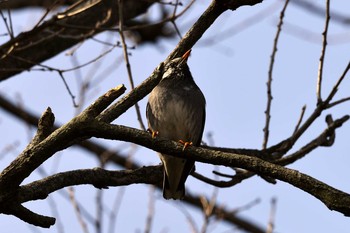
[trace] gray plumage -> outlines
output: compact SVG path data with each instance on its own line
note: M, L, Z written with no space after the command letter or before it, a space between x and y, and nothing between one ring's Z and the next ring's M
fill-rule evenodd
M174 59L167 64L164 69L164 73L161 82L150 92L146 113L148 121L148 127L154 132L158 132L159 137L167 138L176 141L192 142L194 146L199 146L201 142L205 121L205 97L194 81L187 64L187 59L191 51L187 51L182 57ZM183 199L185 192L185 182L188 176L194 168L194 160L178 158L163 154L159 154L164 167L163 195L165 199Z

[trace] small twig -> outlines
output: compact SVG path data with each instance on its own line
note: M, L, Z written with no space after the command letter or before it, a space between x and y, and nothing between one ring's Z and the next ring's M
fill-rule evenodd
M326 0L326 8L325 23L324 30L322 34L323 39L322 46L321 54L319 60L319 65L317 83L316 93L317 97L317 102L319 105L322 101L321 93L322 87L323 72L324 62L326 52L327 44L327 37L329 24L330 18L330 0Z
M334 121L328 116L326 117L326 121L328 125L327 129L324 130L321 134L311 141L305 145L300 149L292 154L286 156L282 158L275 160L274 163L277 164L284 166L293 163L297 160L302 158L310 152L318 147L323 146L328 146L332 145L333 142L334 144L335 133L336 129L341 127L345 122L349 120L349 117L350 116L346 115Z
M123 47L124 57L126 64L129 80L131 86L131 90L134 90L135 88L129 60L127 48L123 31L123 0L118 0L119 10L119 35L120 33L121 40ZM141 129L146 130L146 128L143 122L139 106L137 102L135 104L135 108L138 120L140 124Z
M2 11L0 9L0 14L3 20L5 25L8 32L8 36L9 35L11 39L14 39L13 31L11 30L12 26L9 26L8 22L7 24L7 19L4 15Z
M337 105L350 100L350 97L345 97L347 98L343 98L341 99L328 104L327 107L327 108L331 108Z
M263 130L264 134L264 136L262 148L266 150L268 142L269 136L269 130L271 115L270 115L272 99L273 99L272 94L272 82L273 78L272 77L276 54L277 52L277 46L279 38L282 28L284 16L289 2L289 0L286 0L285 4L280 14L280 18L279 22L277 26L277 31L274 40L273 48L271 56L269 68L268 73L268 80L266 84L267 86L267 104L265 112L266 118L265 122L265 126Z
M277 206L276 204L277 200L276 198L272 198L271 200L271 204L270 215L268 224L267 228L266 233L273 233L275 219L276 211L276 206Z
M231 211L229 211L233 214L237 214L243 211L248 210L255 206L256 205L257 205L261 202L260 198L257 198L245 204L244 205L234 209Z
M118 192L115 199L112 210L113 210L109 216L109 233L114 233L115 231L115 227L117 219L118 214L120 209L125 192L125 187L120 187L118 190Z
M204 217L204 221L201 229L201 233L205 233L207 232L210 221L210 218L213 214L214 207L216 206L216 202L218 194L218 188L216 187L215 186L210 200L209 201L203 196L201 197L201 201L203 208Z
M58 71L58 73L62 80L72 100L73 105L76 109L78 106L75 101L75 97L70 89L70 88L64 77L62 72L60 71Z
M49 13L51 12L51 10L57 6L58 6L59 0L57 0L52 3L54 4L51 4L51 5L47 7L45 12L41 17L34 27L32 28L37 28L44 20Z
M140 100L150 93L153 88L158 84L162 76L163 72L164 65L162 62L153 72L150 76L137 87L133 90L131 91L120 100L117 102L113 104L101 114L98 118L100 120L108 122L112 122L114 120L118 117Z
M180 39L182 38L182 36L178 27L177 26L176 21L175 23L177 9L179 0L176 0L176 4L175 2L173 13L171 19L171 23L172 23L174 27L176 32Z
M226 174L218 171L216 171L214 170L213 173L214 174L218 176L226 177L227 178L231 178L235 176L233 175Z
M69 196L72 204L76 213L76 215L84 233L89 233L86 222L85 222L83 218L78 204L75 197L75 192L73 187L68 187Z
M155 187L151 185L149 193L149 198L148 211L146 219L145 233L151 233L152 226L153 220L155 213L155 202L154 195Z
M9 19L9 25L12 37L11 35L12 40L14 37L14 33L12 20L11 11L10 9L7 10Z
M350 70L350 62L349 62L341 75L328 96L323 102L317 105L313 112L292 136L271 147L267 149L267 151L274 152L278 152L280 157L281 156L287 152L295 143L300 137L313 123L322 113L325 109L329 108L329 103L330 103L337 92L340 85L346 76L348 71Z
M344 79L346 77L348 70L349 72L350 66L350 61L349 61L341 76L340 77L337 82L334 86L329 95L325 101L326 104L328 105L335 95L336 94L341 83Z
M96 192L96 214L95 225L96 233L102 233L103 214L104 209L103 206L103 189L98 189ZM105 162L107 162L102 158L100 158L100 168L104 169L106 164Z
M306 107L306 106L305 104L302 108L300 116L296 126L295 127L295 131L294 129L293 135L297 132L301 124L305 113Z
M82 64L78 66L67 69L63 69L62 72L66 72L71 71L78 69L79 69L95 62L109 53L115 48L119 46L118 42L117 44L113 45L112 46L111 48L100 54L96 57L87 62Z

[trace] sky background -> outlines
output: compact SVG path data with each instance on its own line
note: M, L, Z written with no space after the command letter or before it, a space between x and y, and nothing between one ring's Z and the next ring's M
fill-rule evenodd
M207 99L207 116L203 140L209 143L208 134L212 135L215 146L237 148L262 149L266 102L266 84L270 57L280 11L284 1L265 1L261 4L251 7L242 7L235 11L224 12L193 48L188 62L194 79ZM312 113L316 103L316 84L324 19L290 2L286 13L285 24L281 35L273 74L271 119L269 145L275 144L291 135L300 115L302 106L306 105L305 119ZM275 232L287 233L302 232L348 232L350 221L340 213L328 210L323 203L301 190L281 181L274 185L267 183L259 177L253 177L233 187L219 190L218 203L234 210L259 199L258 203L238 214L263 226L268 224L271 198L277 198L277 210L275 220ZM152 232L190 232L191 228L184 212L191 214L198 229L203 225L203 216L198 210L190 208L178 201L164 201L160 192L146 185L133 185L126 187L113 187L103 191L103 203L107 214L114 208L117 197L123 197L115 226L115 232L144 232L150 195L155 198L155 212ZM57 72L25 72L0 83L0 93L39 115L50 105L58 123L66 123L79 111L74 106ZM350 123L337 130L335 145L329 148L320 148L288 167L298 170L345 192L350 193L349 144ZM130 90L125 64L121 62L122 50L117 48L95 64L76 71L65 73L66 80L73 93L78 96L80 81L91 79L91 89L87 92L86 106L109 89L122 83ZM1 232L61 232L83 232L70 202L65 197L66 190L52 194L48 200L25 203L27 207L42 214L56 215L48 203L55 203L59 216L57 224L49 229L35 228L12 216L0 215ZM323 97L327 95L345 68L350 58L350 37L349 26L330 19L329 38L324 68ZM5 168L25 147L35 132L33 128L27 126L0 109L0 169ZM157 65L166 58L178 42L179 38L161 40L156 44L137 45L129 57L136 86L148 77ZM56 154L40 167L48 174L82 168L92 168L98 166L98 160L86 152L75 147ZM63 70L93 59L109 48L94 41L85 41L71 57L64 53L43 63ZM97 140L113 150L126 154L133 154L132 159L144 165L154 165L160 162L156 152L129 143ZM319 135L326 128L325 115L331 113L335 120L349 113L349 103L345 103L325 112L301 138L292 151L296 150ZM44 13L39 9L12 12L15 34L31 29ZM210 1L196 1L190 10L176 22L183 36L208 5ZM96 188L88 186L75 187L77 199L93 217L96 213ZM212 195L214 188L189 176L186 186L189 193ZM131 109L113 123L139 128L134 108ZM331 11L347 17L350 8L350 2L341 0L331 1ZM240 232L229 225L213 220L208 232ZM335 98L348 97L350 81L346 78ZM120 39L117 33L105 33L96 37L102 40L114 42ZM210 175L213 169L211 165L197 164L198 172ZM105 213L102 232L109 232L109 219ZM139 101L144 121L147 98ZM24 183L42 178L42 174L35 172ZM325 6L325 1L310 1L319 6ZM153 6L149 13L156 16L158 8ZM89 232L95 232L94 228L87 219ZM1 34L6 31L2 21L0 25ZM108 165L107 169L121 169L113 165ZM8 37L0 37L1 44L6 41ZM231 171L220 166L220 171ZM134 46L133 40L127 43Z

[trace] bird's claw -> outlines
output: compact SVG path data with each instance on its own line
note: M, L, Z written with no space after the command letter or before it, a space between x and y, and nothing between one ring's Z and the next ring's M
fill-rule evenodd
M152 129L148 128L147 131L148 132L152 135L152 138L154 138L158 136L159 132L157 131L153 131Z
M183 151L188 147L193 145L193 143L192 142L182 141L184 140L179 140L179 144L180 143L184 145L183 147Z

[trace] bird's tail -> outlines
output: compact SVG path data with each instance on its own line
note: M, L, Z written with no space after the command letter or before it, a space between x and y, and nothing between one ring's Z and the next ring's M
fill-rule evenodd
M183 199L185 194L185 187L184 182L180 183L176 186L171 186L169 182L169 179L165 171L164 170L163 188L163 197L166 199L173 199L177 200L178 199Z
M166 155L161 155L161 159L163 163L164 167L163 195L164 199L183 199L185 194L185 182L188 176L192 170L194 166L194 161L186 159L173 157Z

